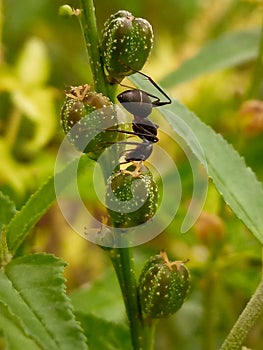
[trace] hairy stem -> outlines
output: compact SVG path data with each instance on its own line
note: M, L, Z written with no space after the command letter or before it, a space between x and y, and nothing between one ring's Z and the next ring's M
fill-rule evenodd
M220 349L221 350L240 350L243 342L246 337L254 324L259 317L262 312L263 308L263 277L256 291L246 306L242 313L239 317L236 323L233 327L231 331Z

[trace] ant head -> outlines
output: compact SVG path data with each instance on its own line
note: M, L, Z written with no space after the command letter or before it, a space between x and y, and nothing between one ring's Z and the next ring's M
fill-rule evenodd
M149 96L146 92L143 91L138 89L131 89L133 90L128 90L123 92L117 96L117 97L119 101L126 110L132 114L137 116L141 118L147 118L150 114L152 112L152 108L153 108L152 102Z

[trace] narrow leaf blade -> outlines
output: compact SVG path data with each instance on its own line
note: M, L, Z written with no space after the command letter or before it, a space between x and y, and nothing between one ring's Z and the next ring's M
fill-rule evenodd
M176 133L183 131L178 126L183 120L192 130L196 136L204 152L208 168L208 174L212 179L218 190L223 196L226 202L240 219L241 219L262 244L263 242L263 190L262 185L258 180L252 170L246 166L245 161L223 137L201 121L183 105L176 102L171 106L164 109L161 112ZM202 163L202 159L195 148L191 148L193 152L199 159ZM181 132L181 136L187 140L187 135Z
M3 225L9 224L8 223L15 214L16 212L16 208L14 203L6 196L1 192L0 193L0 232L1 232Z
M203 74L222 69L230 68L246 62L257 57L258 49L260 38L260 29L249 30L225 34L209 43L205 46L194 56L184 61L178 69L172 73L169 74L161 80L160 84L166 87L171 87L175 85L197 77Z
M222 195L227 203L235 213L239 219L241 219L259 241L263 244L263 190L262 183L260 183L251 169L247 167L243 158L234 149L221 135L216 133L213 129L205 124L193 113L174 99L171 105L160 108L160 112L170 125L172 129L186 141L192 151L200 161L207 169L208 173L218 190ZM154 93L151 86L149 90L149 83L138 76L133 76L132 80L141 89ZM197 143L192 141L191 135L194 135L201 147L196 147Z
M14 254L17 249L26 237L30 231L42 216L49 208L52 204L56 198L57 193L54 188L54 177L51 177L42 187L33 194L19 212L16 213L16 214L7 226L6 229L7 244L10 252ZM71 169L75 168L75 164L80 160L75 158L73 161L66 165L64 169L60 173L55 175L57 183L59 183L61 189L65 188L68 182L72 180L70 176L75 176L74 172L70 172ZM81 157L79 165L79 169L81 170L91 162L87 157ZM59 192L59 188L55 189ZM66 172L67 176L64 176Z

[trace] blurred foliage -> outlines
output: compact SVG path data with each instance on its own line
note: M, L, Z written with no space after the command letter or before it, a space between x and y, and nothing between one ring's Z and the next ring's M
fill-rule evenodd
M92 81L81 31L76 18L58 16L58 9L65 1L41 0L0 0L0 190L13 200L18 210L33 192L52 174L57 151L63 138L59 120L60 109L64 98L63 91L67 85L77 85ZM162 249L167 250L169 256L179 259L190 259L188 266L192 274L192 288L188 300L176 316L160 323L157 329L156 349L214 349L219 346L258 284L261 274L261 247L247 229L234 215L210 182L204 211L191 231L184 235L178 233L191 195L192 187L192 173L186 158L179 147L173 146L170 151L176 161L181 177L183 192L183 199L177 216L164 233L146 245L135 249L138 271L148 256ZM194 54L208 41L230 31L262 26L262 2L245 0L223 0L219 2L204 0L131 1L113 0L105 6L105 1L95 0L99 28L110 15L120 9L125 9L150 21L155 33L154 51L144 70L158 81ZM199 116L232 143L262 181L263 177L262 156L263 152L262 131L263 108L262 104L263 92L262 75L259 83L254 84L258 77L257 64L252 60L234 68L207 74L168 89L170 93L176 96ZM116 299L116 291L110 284L116 284L102 250L86 242L72 231L65 222L57 206L53 205L37 226L23 248L27 250L53 252L70 263L66 271L69 291L83 285L84 291L75 291L72 300L78 311L84 311L91 303L82 304L83 293L98 306L98 316L112 315L111 321L115 321L113 316L123 317L123 307ZM262 318L254 328L246 342L247 346L257 350L263 347ZM89 201L95 216L100 217L100 211L93 193ZM79 2L72 0L69 4L77 9ZM107 293L110 308L102 301ZM115 314L111 307L116 304L119 309ZM87 179L86 186L91 186L93 179ZM211 335L216 344L208 343ZM168 142L161 139L160 144ZM160 125L164 122L158 119Z

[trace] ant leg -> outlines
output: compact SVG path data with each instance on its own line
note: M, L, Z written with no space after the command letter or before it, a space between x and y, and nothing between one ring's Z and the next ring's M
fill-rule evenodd
M166 98L170 100L170 102L161 102L159 98L155 95L151 94L148 92L144 90L142 90L132 86L130 86L123 84L120 83L121 86L124 87L129 88L131 90L135 90L140 91L150 97L154 98L155 100L151 103L153 107L159 106L171 103L171 101L169 97L163 92ZM123 91L125 92L120 93L117 97L121 95L127 91ZM136 72L146 76L147 77L144 73L138 72ZM160 87L157 89L160 91L162 91ZM156 85L158 85L155 82L153 83ZM151 79L150 76L149 79Z
M157 136L149 132L147 134L147 129L145 133L141 132L135 132L126 130L116 129L106 129L102 131L113 132L118 132L123 133L129 135L136 136L142 138L146 138L146 139L150 137L153 139L152 143L158 142L159 140Z
M127 170L125 169L121 170L121 173L125 174L129 174L130 175L134 178L138 178L141 174L141 169L143 165L143 161L142 160L140 161L131 161L132 164L135 165L135 169L132 171ZM124 164L126 163L121 163Z
M147 138L148 137L150 136L155 139L154 140L153 142L158 142L159 140L156 136L150 133L144 132L146 133L141 132L135 133L137 132L132 131L117 129L107 128L109 129L101 129L91 128L84 128L86 129L82 129L82 132L91 130L99 133L104 132L117 132L129 135ZM97 136L96 134L95 137Z
M156 96L150 94L145 91L141 90L149 96L155 98L156 100L152 103L154 107L162 106L167 104L171 104L172 102L170 98L166 93L151 77L140 71L137 71L128 66L127 67L127 68L134 72L130 75L137 73L138 73L145 77L167 100L168 101L160 101L160 99ZM134 87L131 87L120 83L121 86L129 88L135 90L139 90Z
M157 97L148 93L147 94L152 97L156 98L156 101L153 102L153 106L156 107L168 104L172 104L170 103L172 102L170 98L162 88L149 76L144 73L139 71L138 73L145 77L163 96L168 100L166 101L159 101L161 100Z

